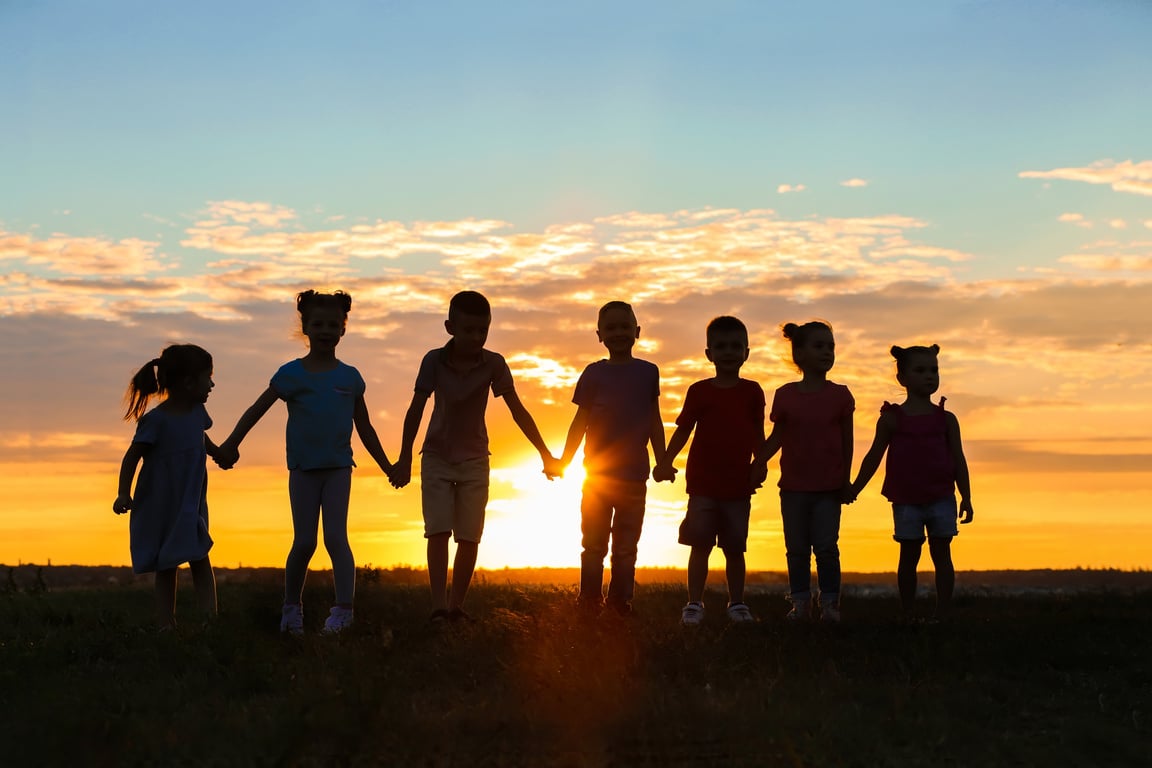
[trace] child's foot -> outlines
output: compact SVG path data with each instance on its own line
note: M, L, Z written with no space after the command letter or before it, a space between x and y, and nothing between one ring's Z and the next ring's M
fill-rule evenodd
M792 608L785 618L790 622L805 622L811 620L811 604L810 600L792 600Z
M578 612L583 618L594 618L600 614L604 607L603 601L595 598L579 597L576 604Z
M681 624L685 626L696 626L702 623L705 613L704 603L696 601L689 602L682 608Z
M632 615L633 611L632 605L628 601L610 598L605 601L605 607L610 609L616 614L621 617L627 617Z
M727 616L732 623L740 624L755 623L755 618L750 609L745 603L741 602L729 604L727 608Z
M449 611L445 609L434 609L429 618L429 623L434 626L444 626L449 620Z
M284 603L282 610L282 617L280 627L280 632L298 636L304 633L302 604L294 604Z
M475 619L461 608L456 606L447 612L447 620L453 623L475 623Z
M351 627L353 620L353 609L339 606L333 606L328 617L326 618L324 627L322 631L326 634L337 634Z
M820 617L822 622L833 623L837 623L841 621L841 612L838 604L830 604L828 605L822 605Z

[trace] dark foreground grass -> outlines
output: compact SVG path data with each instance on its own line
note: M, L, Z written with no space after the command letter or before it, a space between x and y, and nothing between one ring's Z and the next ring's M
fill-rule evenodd
M703 627L689 631L677 625L684 594L680 585L639 587L636 617L581 620L569 589L480 584L469 597L478 624L438 629L428 626L425 590L360 579L356 627L335 639L317 635L330 594L317 578L306 594L308 635L298 640L278 636L279 590L275 584L223 584L220 620L204 629L185 616L180 633L159 635L147 629L150 594L146 587L0 594L0 765L36 765L755 766L1152 765L1152 592L1068 596L960 597L954 622L936 625L898 625L893 598L846 599L842 626L785 626L782 595L755 595L751 607L765 621L747 629L727 626L718 595ZM191 594L182 586L181 610L191 609Z

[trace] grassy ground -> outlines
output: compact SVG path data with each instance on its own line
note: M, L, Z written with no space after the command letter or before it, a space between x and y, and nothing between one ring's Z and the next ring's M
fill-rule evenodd
M182 585L180 632L161 636L148 629L150 593L146 583L113 589L7 590L0 598L0 763L13 765L776 766L1148 765L1152 759L1152 591L1010 597L961 595L952 623L905 626L895 621L895 598L854 598L846 591L842 626L785 626L782 593L756 593L749 602L763 621L752 627L727 626L720 595L710 595L707 622L693 631L677 625L684 594L680 585L641 585L634 618L584 620L573 611L574 593L563 588L479 584L469 598L479 623L439 630L427 625L427 592L420 586L388 583L371 570L360 578L355 629L334 639L317 635L331 597L323 579L313 579L306 594L308 635L298 640L278 636L279 590L275 582L221 584L221 618L210 627L198 627L190 614L193 595Z

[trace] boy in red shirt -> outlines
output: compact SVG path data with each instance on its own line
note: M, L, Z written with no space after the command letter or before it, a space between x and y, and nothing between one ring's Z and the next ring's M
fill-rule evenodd
M687 460L687 491L689 498L685 518L679 529L679 542L691 547L688 566L688 602L682 610L681 624L692 626L700 624L704 617L703 595L708 572L708 562L713 547L718 545L725 554L729 600L726 613L731 621L744 624L755 620L744 600L746 546L753 489L750 467L754 452L764 441L765 394L758 383L739 377L740 369L749 356L747 328L738 318L720 315L708 324L706 356L715 366L716 376L690 385L663 460L653 470L653 480L674 480L676 470L671 466L695 427L696 433Z

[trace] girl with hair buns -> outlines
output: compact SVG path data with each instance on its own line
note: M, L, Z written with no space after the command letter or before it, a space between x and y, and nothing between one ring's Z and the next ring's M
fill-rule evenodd
M336 358L336 348L345 333L352 297L341 291L329 294L308 290L297 295L297 308L309 347L308 354L281 366L257 401L244 412L229 438L220 446L221 466L230 467L239 457L239 446L246 435L277 400L284 400L288 410L286 444L293 541L285 566L285 588L280 631L298 636L305 630L301 600L309 563L316 549L319 523L323 519L324 545L331 559L336 598L322 629L327 633L341 632L352 626L355 579L355 564L348 539L347 526L353 459L351 436L354 426L362 444L386 475L393 470L370 419L364 396L366 385L358 370Z
M968 466L963 452L958 419L944 408L944 396L934 405L930 398L939 388L938 345L890 348L896 363L896 379L908 392L905 401L899 405L883 403L872 446L863 459L850 493L853 499L864 489L887 451L886 473L881 492L893 505L894 539L901 545L897 579L904 616L912 616L917 588L917 568L926 534L935 571L938 618L949 614L955 578L950 549L952 539L958 534L957 519L968 524L973 518ZM958 505L954 494L958 488L961 497Z
M847 494L853 447L853 396L846 386L829 381L827 375L835 363L835 342L831 326L818 320L799 325L791 322L782 326L783 336L791 342L792 359L803 378L776 389L769 417L775 426L754 458L753 481L764 481L767 461L779 450L781 454L779 488L792 609L786 618L793 621L804 621L814 617L818 608L820 620L835 622L841 619L840 602L841 571L838 541L842 503ZM811 591L811 561L815 557L819 588L818 601Z
M136 432L121 464L117 497L112 507L116 515L131 511L129 526L132 566L135 573L155 572L155 589L158 627L167 630L176 627L175 614L177 567L189 563L199 606L208 617L216 615L216 593L214 576L208 555L213 543L208 531L206 456L216 457L219 451L205 433L213 425L204 405L213 387L211 355L199 346L183 344L166 347L160 357L147 362L132 378L126 394L128 405L124 418L136 420ZM151 411L146 411L149 401L156 396L162 399ZM135 471L142 461L138 479Z

